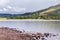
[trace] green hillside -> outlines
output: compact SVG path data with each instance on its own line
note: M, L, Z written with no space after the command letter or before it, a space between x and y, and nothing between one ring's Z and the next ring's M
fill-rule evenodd
M47 8L48 9L44 11L39 14L39 16L40 16L46 19L60 19L60 5L55 5L57 6L54 6Z
M23 15L21 16L22 15L18 16L7 17L10 19L60 19L60 4L58 5L47 8L46 9L33 12L29 12L29 15Z

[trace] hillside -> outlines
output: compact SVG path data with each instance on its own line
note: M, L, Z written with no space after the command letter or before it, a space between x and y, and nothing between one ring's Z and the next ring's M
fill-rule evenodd
M9 17L12 19L60 19L60 4L55 6L54 6L41 10L38 11L25 13L21 15L13 17Z
M55 5L57 6L53 6L46 9L48 10L46 10L42 12L41 12L39 16L41 16L46 19L60 19L60 5Z
M60 19L60 4L58 5L52 6L48 8L41 10L33 12L29 12L22 14L12 14L14 15L10 14L4 14L6 13L2 14L0 12L0 18L4 18L11 19Z

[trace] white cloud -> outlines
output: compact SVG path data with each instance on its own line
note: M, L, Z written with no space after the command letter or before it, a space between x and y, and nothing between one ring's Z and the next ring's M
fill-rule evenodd
M3 11L8 11L8 9L4 8L3 7Z
M4 10L0 9L0 13L1 12Z
M25 11L27 9L25 8L14 7L14 10L17 12Z
M31 2L31 0L22 0L25 1L27 3Z
M14 10L18 12L20 12L20 11L25 11L25 12L28 12L29 11L30 12L30 11L37 11L38 10L44 9L48 7L60 3L60 0L0 0L0 5L5 5L2 7L2 6L0 6L0 9L1 7L3 8L3 7L6 7L6 8L4 8L4 10L8 9L9 12L11 10L11 11L14 11ZM5 4L7 4L6 6ZM8 3L8 2L10 2ZM16 6L18 6L16 7ZM18 7L18 8L17 8ZM26 10L26 11L25 11Z
M4 10L13 11L19 12L27 10L25 9L27 8L22 8L17 6L13 6L9 5L5 8L4 9ZM6 8L7 8L7 9L6 10Z
M6 4L9 3L9 0L0 0L0 4L1 6Z
M0 12L15 12L13 11L18 12L23 12L27 9L26 8L22 8L18 7L6 6L8 7L5 7L1 9L0 8Z
M50 0L50 2L57 2L59 0Z
M54 0L55 2L59 0Z
M12 9L12 6L7 6L7 8Z

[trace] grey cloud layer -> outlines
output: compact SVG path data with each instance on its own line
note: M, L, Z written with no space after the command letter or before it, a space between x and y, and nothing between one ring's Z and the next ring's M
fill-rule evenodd
M28 11L26 12L31 11L40 10L48 7L53 5L60 4L60 0L10 0L10 1L6 6L8 5L18 7L27 9L24 11Z

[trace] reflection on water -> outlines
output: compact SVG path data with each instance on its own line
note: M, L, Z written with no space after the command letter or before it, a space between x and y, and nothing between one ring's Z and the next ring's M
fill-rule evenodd
M52 33L56 32L54 33L60 33L59 29L60 31L60 22L58 21L0 21L0 28L2 26L7 27L18 28L20 30L30 31L39 32L54 32Z

